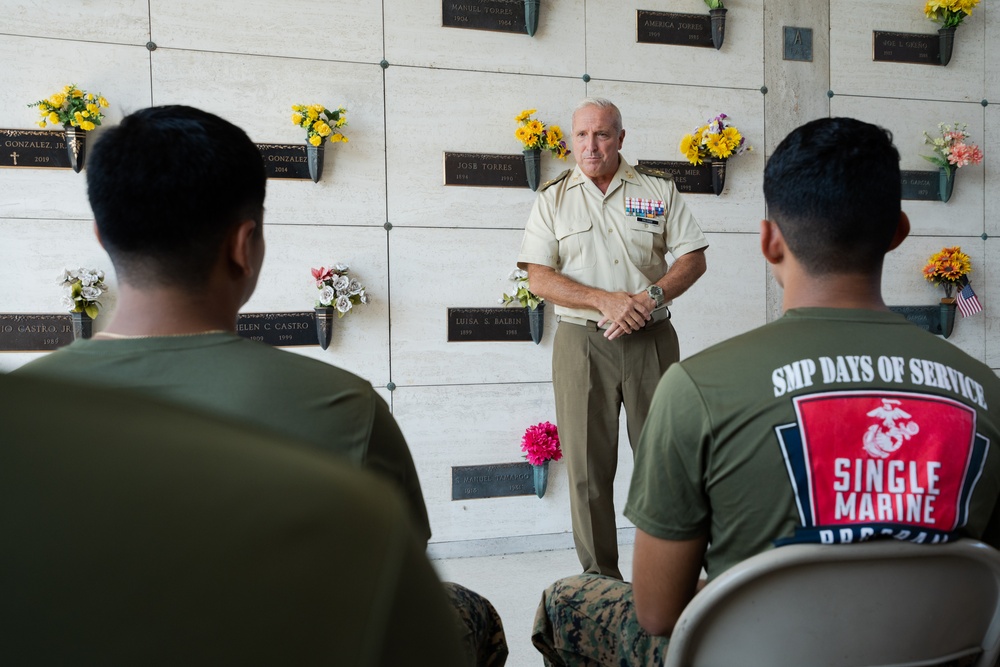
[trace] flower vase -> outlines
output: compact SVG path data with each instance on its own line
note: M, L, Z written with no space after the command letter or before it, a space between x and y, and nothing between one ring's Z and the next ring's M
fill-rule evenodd
M726 166L726 160L722 159L712 159L710 163L713 191L716 196L720 196L725 186Z
M534 36L537 29L538 21L540 0L524 0L525 14L525 23L528 36Z
M65 140L71 167L78 174L84 166L86 150L86 131L78 127L69 126L65 128Z
M942 298L939 306L940 312L940 318L941 334L944 338L948 338L953 331L957 306L955 298Z
M725 36L726 8L722 7L709 10L711 25L711 34L713 45L717 50L721 49L724 42Z
M536 494L540 499L544 496L547 487L548 469L549 462L547 461L540 465L532 465L533 471L533 483Z
M523 151L528 185L532 191L537 191L540 181L540 173L541 149L529 149Z
M956 168L950 167L939 167L939 197L942 202L948 202L952 195L954 184Z
M324 159L325 144L321 143L318 147L307 142L306 146L308 170L310 177L314 183L319 181L322 175Z
M334 312L334 307L330 306L326 307L315 307L315 314L316 330L319 346L325 350L328 348L332 335Z
M942 66L946 66L949 64L953 50L956 27L948 27L938 29L939 37L939 61Z
M88 339L92 337L94 320L85 312L70 312L72 323L73 335L75 340Z
M540 344L544 330L544 303L540 303L535 309L528 308L528 315L530 331L532 340L536 345Z

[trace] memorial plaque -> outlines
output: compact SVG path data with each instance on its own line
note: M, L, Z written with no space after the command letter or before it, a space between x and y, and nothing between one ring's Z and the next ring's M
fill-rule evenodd
M519 307L509 308L448 308L448 342L517 341L532 341L527 309Z
M910 322L936 335L940 335L943 333L940 316L940 306L936 305L930 306L889 306L891 311L902 315Z
M783 26L784 47L783 60L804 61L810 62L813 60L812 29L795 27Z
M0 167L21 168L71 169L64 131L0 129Z
M525 163L523 154L500 154L456 153L444 152L444 185L524 188L528 187Z
M665 161L639 160L637 164L665 171L671 174L678 190L683 193L708 194L714 194L710 164L694 165L686 161Z
M257 146L261 153L268 178L311 180L308 168L306 149L305 144L274 144L258 143Z
M938 171L901 170L901 198L905 200L919 200L940 201L940 175Z
M525 9L523 0L470 0L464 1L442 0L442 27L450 27L526 34Z
M12 314L0 314L0 351L51 351L68 344L74 341L72 322L70 314L32 314L14 313Z
M452 466L452 500L499 497L535 494L533 467L529 462L470 466Z
M711 33L711 17L707 14L687 14L642 10L637 10L637 42L714 48Z
M880 31L873 31L873 61L882 61L935 65L940 66L940 43L939 36L935 34L907 33Z
M319 345L316 330L314 310L302 312L254 313L239 313L237 323L237 333L242 337L280 347L296 346Z

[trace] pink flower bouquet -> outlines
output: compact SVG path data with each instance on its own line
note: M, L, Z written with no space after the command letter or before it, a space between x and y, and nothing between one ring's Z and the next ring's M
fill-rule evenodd
M527 427L523 437L521 448L529 462L533 465L541 465L550 460L560 460L562 456L557 427L553 424L547 421Z

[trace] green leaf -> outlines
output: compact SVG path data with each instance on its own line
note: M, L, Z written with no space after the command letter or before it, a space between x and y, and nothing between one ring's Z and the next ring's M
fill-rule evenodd
M88 305L84 308L84 312L92 319L96 319L98 315L98 308L96 304L93 303Z

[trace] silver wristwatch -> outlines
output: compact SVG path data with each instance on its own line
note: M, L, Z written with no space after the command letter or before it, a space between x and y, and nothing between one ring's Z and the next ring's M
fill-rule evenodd
M657 308L664 304L664 294L662 288L659 286L654 284L646 288L646 292L654 301Z

